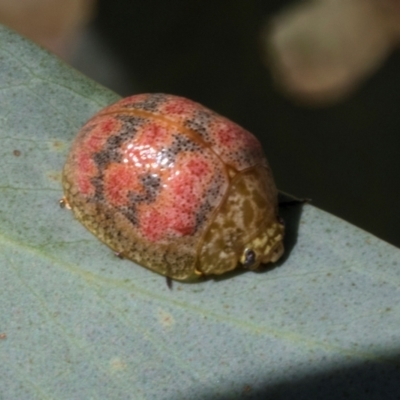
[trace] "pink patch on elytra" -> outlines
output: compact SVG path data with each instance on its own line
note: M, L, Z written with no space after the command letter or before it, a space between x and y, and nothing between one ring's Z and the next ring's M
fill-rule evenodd
M173 170L167 181L167 184L160 193L155 203L148 205L139 205L140 214L139 221L140 229L144 237L153 242L170 237L180 237L193 234L196 228L196 214L201 204L205 197L205 192L212 177L212 167L204 156L200 154L186 154L180 154Z
M152 242L156 242L171 236L179 237L192 234L195 228L195 215L184 210L177 205L169 204L170 205L159 208L149 207L139 207L144 208L140 215L140 230L145 238Z
M128 198L129 191L133 191L139 193L143 191L143 187L138 178L138 171L134 168L130 168L123 164L113 163L109 165L104 173L104 193L107 200L110 204L116 207L127 205L129 203Z
M168 144L171 135L166 126L162 126L159 121L156 123L150 123L142 127L138 136L135 141L135 145L145 144L154 148L160 148Z
M76 159L77 167L76 171L79 171L77 178L79 190L81 191L83 195L88 196L93 195L95 190L91 182L91 178L96 174L97 169L90 155L84 150L77 154Z
M85 126L83 130L84 134L81 138L80 148L86 148L86 151L94 153L98 152L102 150L111 132L118 130L120 123L119 121L112 117L106 117L104 116L100 118L99 117L95 118L87 124Z
M175 206L168 210L168 214L167 215L170 219L171 223L170 224L170 229L172 234L176 236L184 236L193 234L195 227L195 216L192 212L183 210Z
M215 135L218 145L231 148L234 147L239 147L242 143L242 136L247 132L242 128L228 121L221 121L215 128Z
M104 139L103 137L94 133L95 134L91 135L85 143L85 145L87 145L89 151L93 152L94 153L98 152L102 149L103 145Z
M108 116L110 117L103 117L102 121L99 124L97 128L103 135L107 135L107 136L111 133L117 131L118 125L120 125L120 123L112 116Z
M165 234L166 228L168 225L165 215L154 208L151 208L147 210L140 213L140 219L139 224L141 232L145 238L152 242L156 242L160 240Z
M182 236L190 234L194 228L193 224L189 224L185 219L187 219L185 214L180 212L178 208L173 206L169 208L159 210L155 208L150 208L141 214L140 223L140 228L143 235L151 242L157 242L170 236Z
M192 114L194 109L195 109L195 103L187 99L178 97L171 100L167 102L163 105L162 112L163 114L172 115L172 114L177 115L188 114L188 115Z
M265 164L265 159L263 155L262 147L256 137L246 130L234 123L221 117L222 118L212 124L211 129L214 133L215 144L213 147L214 151L221 156L222 160L227 164L239 170L239 171L257 164Z
M212 171L210 166L208 162L203 158L197 156L193 156L187 163L187 167L191 174L199 178L204 178L204 176L209 174Z

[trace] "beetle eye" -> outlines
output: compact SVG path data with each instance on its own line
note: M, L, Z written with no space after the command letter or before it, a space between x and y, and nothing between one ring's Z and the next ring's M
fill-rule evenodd
M244 262L243 264L244 268L251 269L251 268L254 264L256 260L256 256L255 252L251 249L246 249L245 251L244 258Z

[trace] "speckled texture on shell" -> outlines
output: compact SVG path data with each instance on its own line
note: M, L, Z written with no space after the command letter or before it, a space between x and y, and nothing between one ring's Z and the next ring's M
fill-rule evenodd
M275 261L280 255L272 254L277 247L282 248L283 227L277 220L277 194L271 173L259 142L253 135L236 124L191 100L165 94L143 94L126 98L102 110L85 124L74 141L63 172L63 184L65 197L77 219L101 240L121 255L157 272L181 280L191 279L201 274L220 274L235 268L249 244L263 245L270 252L262 256L258 262Z

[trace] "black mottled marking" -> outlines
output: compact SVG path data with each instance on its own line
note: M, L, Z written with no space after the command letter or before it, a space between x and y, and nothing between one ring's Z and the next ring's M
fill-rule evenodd
M196 214L196 222L194 232L197 232L201 227L207 219L208 214L212 211L212 207L208 199L206 199L201 205L199 208L198 212Z
M253 147L249 148L243 148L236 152L231 155L233 159L234 159L240 164L246 166L253 166L255 161L257 160L257 161L264 158L264 156L262 148L256 148Z
M212 212L214 207L217 206L215 203L220 194L224 178L221 174L218 174L213 180L210 187L206 192L205 196L205 200L203 202L200 206L196 214L196 220L195 231L196 233L208 219L208 215Z
M135 204L131 204L129 207L125 206L119 207L118 210L135 226L139 225L138 224L138 220L136 206Z
M121 162L122 157L121 156L118 151L111 151L107 149L104 149L94 154L93 159L99 169L102 170L106 168L111 162Z
M158 110L160 105L168 100L168 96L164 94L160 93L156 93L158 94L154 94L150 95L144 100L143 101L125 105L124 107L129 108L151 112L159 111Z
M92 200L99 201L104 200L104 187L103 183L104 177L104 171L111 162L120 163L122 160L122 156L120 152L120 149L123 143L134 138L139 128L145 121L145 119L140 117L135 117L128 115L121 115L114 117L122 122L121 126L117 134L109 136L102 150L101 150L93 155L93 160L97 166L98 173L95 177L91 179L91 182L95 188L95 194Z
M172 144L167 148L162 150L164 156L168 159L169 163L173 163L175 160L177 155L182 152L194 152L199 151L203 148L196 143L182 134L177 133L172 135L173 139Z
M200 110L194 112L192 117L184 121L184 126L194 131L198 134L209 144L211 140L209 133L210 125L210 121L215 118L215 114L213 112L206 110Z
M102 174L100 175L98 175L90 180L95 189L95 193L92 200L96 201L97 202L104 200L104 190L103 179Z
M144 118L123 115L115 117L123 123L117 134L112 135L108 138L104 147L102 150L94 154L93 159L97 165L100 171L101 170L105 169L109 163L114 162L118 163L122 161L122 156L120 152L120 149L124 142L128 141L132 139L136 136L138 128L145 122Z
M161 178L157 175L148 173L141 176L140 181L144 188L144 193L139 193L129 192L128 196L130 203L142 203L149 204L155 201L161 187Z
M144 174L139 178L144 188L144 193L136 193L131 190L128 194L129 206L122 206L118 208L118 211L122 213L134 226L138 226L139 222L137 212L137 204L144 203L149 204L155 201L159 192L161 188L161 181L160 177L154 174L147 173L149 174Z

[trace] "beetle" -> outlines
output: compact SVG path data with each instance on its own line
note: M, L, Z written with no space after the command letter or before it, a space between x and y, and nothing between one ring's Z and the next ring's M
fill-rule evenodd
M263 264L277 261L283 253L284 226L278 215L277 191L271 171L259 141L249 132L230 120L191 100L177 96L157 93L136 95L125 98L101 110L84 125L73 141L62 175L64 202L83 225L116 253L158 273L176 280L188 281L209 275L220 275L241 266L252 270Z

